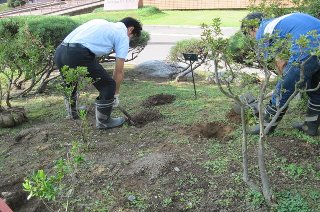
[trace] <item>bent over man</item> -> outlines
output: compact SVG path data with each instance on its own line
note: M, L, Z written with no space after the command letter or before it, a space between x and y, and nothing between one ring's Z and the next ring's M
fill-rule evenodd
M98 19L92 20L81 25L71 32L56 49L54 59L56 64L60 71L63 66L67 66L70 68L75 68L79 66L86 67L89 75L93 80L95 88L99 91L99 95L96 100L95 104L96 112L96 127L101 129L112 128L120 126L126 121L123 117L115 118L111 118L112 108L117 106L119 103L119 95L120 85L124 76L124 63L129 50L129 41L134 36L139 37L141 34L142 27L139 21L131 17L127 17L116 23L109 22L102 19ZM116 60L112 78L98 62L97 58L115 51ZM75 89L72 94L71 111L69 111L69 115L73 118L77 118L77 90Z
M320 28L320 20L307 14L301 13L295 13L289 14L273 19L264 19L262 13L251 13L244 18L242 28L245 33L257 40L261 40L270 35L275 35L276 39L291 39L290 56L287 62L277 57L276 57L274 62L281 79L278 81L270 103L266 107L264 120L266 125L270 123L277 111L277 106L282 107L295 90L296 83L300 80L301 64L305 64L303 66L304 82L299 85L302 86L307 85L306 89L313 89L317 87L320 81L320 65L319 58L311 53L316 49L319 48ZM294 125L294 127L312 136L318 135L318 128L320 124L320 89L306 93L309 97L307 113L304 123ZM285 108L281 113L274 125L270 128L269 132L273 132L284 115L287 108ZM307 47L301 47L297 42L301 36L305 36L308 44ZM258 21L259 25L255 25L245 24L245 22L250 20ZM257 126L250 132L253 134L259 134L259 126ZM264 41L263 48L272 45L272 41Z

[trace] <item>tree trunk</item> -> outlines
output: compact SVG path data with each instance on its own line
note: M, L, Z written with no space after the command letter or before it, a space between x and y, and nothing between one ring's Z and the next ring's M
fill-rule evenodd
M248 168L248 163L247 146L247 140L246 125L245 114L245 110L243 106L241 104L241 113L242 129L243 135L242 144L242 148L243 166L243 178L245 182L247 182L249 181Z
M261 134L259 139L258 154L258 160L260 175L261 180L262 184L262 189L265 200L269 203L271 202L271 198L272 194L270 188L269 182L269 178L268 178L265 164L264 151L265 136L263 132L262 136Z
M245 109L243 105L241 105L241 113L242 129L242 133L243 137L242 142L242 146L243 168L243 179L246 184L252 189L258 191L259 189L251 180L249 176L248 162L247 143L247 135L246 126L245 113Z

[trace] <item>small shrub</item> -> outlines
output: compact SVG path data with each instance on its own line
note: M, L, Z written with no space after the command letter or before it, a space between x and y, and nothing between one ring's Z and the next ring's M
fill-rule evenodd
M134 37L134 38L130 40L130 48L135 48L139 46L144 46L142 47L146 46L150 38L150 36L148 32L144 31L142 31L140 37Z
M264 198L262 194L260 192L251 190L246 196L246 198L254 208L258 208L262 206L265 202Z
M280 195L277 208L277 211L280 212L307 212L311 211L308 205L304 199L303 199L299 193L295 194L294 194L290 192L286 192L281 194Z
M304 174L305 174L306 171L305 170L302 166L291 163L291 164L288 165L282 168L285 171L293 178L299 178Z
M15 7L22 6L26 4L26 1L24 0L8 0L7 4L9 5L7 6L14 8Z
M28 199L34 197L38 198L42 200L53 201L55 200L59 203L61 203L61 207L65 207L65 211L68 211L68 205L69 198L73 195L76 188L77 179L75 176L78 171L80 167L84 162L83 148L82 144L77 141L74 141L71 148L68 152L68 157L58 159L54 167L54 172L47 171L47 173L43 170L38 170L31 175L30 177L26 177L23 183L23 190L29 193Z
M296 6L292 7L287 7L286 5L287 1L281 0L263 0L257 5L252 5L250 8L251 11L258 11L263 13L267 17L278 17L294 11L295 11Z
M172 61L176 62L181 60L185 60L183 58L183 53L194 53L198 55L206 55L207 53L205 49L205 46L203 41L199 39L185 39L187 40L178 41L175 46L173 46L170 50L169 59Z
M296 6L296 10L307 13L315 17L320 18L320 1L316 0L293 0L293 1Z
M149 6L151 7L144 7L138 10L138 15L142 17L146 17L154 15L164 13L161 10L156 7Z
M33 35L39 37L44 46L53 46L54 48L58 46L67 35L79 25L77 22L73 21L70 17L48 16L34 16L34 17L28 20L27 23L28 26Z
M252 46L252 42L251 39L250 39L241 32L240 31L238 32L232 36L230 38L228 41L227 52L228 50L230 54L234 61L239 63L244 64L252 65L252 62L249 62L248 57L249 59L250 52L254 51L249 47Z

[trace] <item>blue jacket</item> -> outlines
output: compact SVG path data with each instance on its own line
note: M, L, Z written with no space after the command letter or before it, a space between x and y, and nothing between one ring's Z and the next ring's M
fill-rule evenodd
M256 39L259 40L263 39L269 32L270 35L277 33L280 39L282 38L286 38L289 33L292 37L292 45L290 50L291 52L290 58L288 62L301 61L305 59L310 55L310 51L312 51L316 48L319 48L320 38L320 20L314 17L307 14L301 13L294 13L286 15L273 19L263 19L259 27L256 35ZM298 45L297 46L296 41L304 34L310 40L308 47L303 49ZM316 30L317 38L307 34L311 32ZM265 43L265 45L270 45L269 43Z

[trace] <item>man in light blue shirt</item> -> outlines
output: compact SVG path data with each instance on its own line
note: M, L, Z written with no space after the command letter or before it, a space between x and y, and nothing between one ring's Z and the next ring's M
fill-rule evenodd
M302 87L306 85L306 89L313 89L317 87L320 81L320 64L318 56L314 55L314 52L318 51L320 38L320 20L307 14L301 13L292 13L273 19L264 19L262 13L251 13L243 20L242 30L247 34L264 43L258 46L265 49L269 46L271 46L276 42L271 39L289 39L291 45L289 50L290 55L288 60L281 59L278 55L273 55L277 73L283 77L278 81L270 103L266 106L265 113L265 124L269 124L277 111L277 107L281 107L286 103L290 96L294 93L296 84L300 79L301 66L303 63L303 82L298 86ZM294 127L310 135L318 135L318 128L320 124L320 88L318 90L307 92L309 97L307 115L304 123L295 125ZM275 129L285 113L287 108L281 112L279 117L271 128L269 132L271 132ZM298 42L302 35L307 39L307 46L302 46ZM250 132L253 134L259 134L259 126L257 126ZM244 24L250 20L259 24L257 25Z
M100 129L114 128L122 125L125 121L123 117L115 118L111 118L112 108L117 106L119 103L119 97L120 85L124 76L124 63L128 53L130 39L135 36L139 37L141 34L142 27L139 21L131 17L127 17L116 23L109 22L102 19L98 19L92 20L81 25L71 32L56 49L54 61L60 70L63 66L67 66L70 68L75 68L79 66L87 68L89 75L93 80L93 84L99 92L99 96L96 100L96 126ZM98 62L96 58L110 53L114 51L116 59L114 72L112 78ZM69 109L69 115L73 118L77 118L77 90L75 89L72 96L71 111Z

